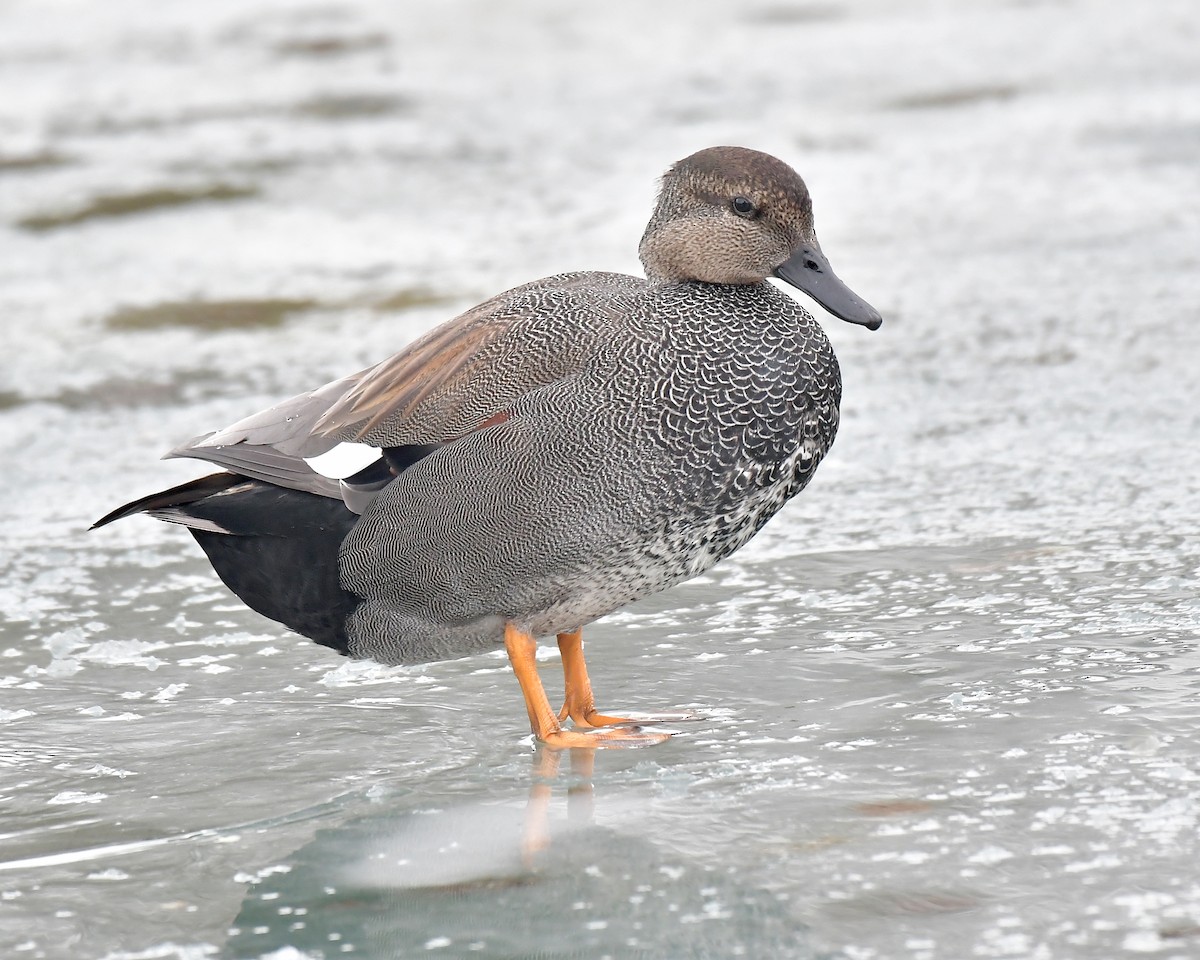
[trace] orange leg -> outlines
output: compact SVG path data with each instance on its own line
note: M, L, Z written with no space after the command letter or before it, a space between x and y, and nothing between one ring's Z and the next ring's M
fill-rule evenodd
M536 666L536 639L510 623L505 624L505 646L524 698L532 730L535 736L549 746L565 748L576 747L625 746L645 745L660 742L668 738L668 734L646 733L637 730L606 730L589 733L563 730L558 717L549 704Z
M594 697L583 654L581 629L557 635L563 665L565 688L564 704L558 715L560 722L570 716L578 728L587 729L623 724L662 722L672 722L699 719L691 714L679 713L646 715L642 717L625 717L604 715L596 711Z
M597 712L582 647L582 632L578 629L572 632L558 634L557 638L562 660L565 686L565 702L557 717L560 721L570 717L579 728L585 729L636 722L630 718L604 715Z

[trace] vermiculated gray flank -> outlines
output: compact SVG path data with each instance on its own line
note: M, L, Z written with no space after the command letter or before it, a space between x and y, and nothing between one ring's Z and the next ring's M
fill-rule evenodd
M836 433L841 380L828 340L809 314L771 285L656 284L611 274L575 274L545 280L515 290L492 304L495 315L518 317L509 331L513 354L520 350L535 369L548 370L567 350L576 354L554 371L554 379L505 403L509 420L438 448L384 489L346 539L341 551L342 585L365 600L351 617L347 629L351 653L389 661L408 661L496 646L506 619L539 636L565 632L706 569L744 543L810 478Z
M566 273L507 291L436 329L387 361L186 444L172 453L209 460L229 471L128 504L100 522L141 511L191 527L225 581L254 608L351 655L400 664L456 656L501 645L506 624L526 635L569 634L608 612L705 570L740 546L809 481L837 434L841 380L829 340L811 315L765 279L772 275L804 290L841 318L877 328L880 316L837 279L817 244L807 188L791 168L767 154L716 146L671 166L640 247L647 279L604 273ZM377 462L341 482L321 476L305 462L347 441L381 448Z

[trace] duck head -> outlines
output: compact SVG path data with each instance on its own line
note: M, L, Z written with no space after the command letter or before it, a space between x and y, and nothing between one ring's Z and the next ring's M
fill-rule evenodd
M836 317L875 329L883 322L880 314L845 285L834 273L817 240L814 228L811 199L804 181L791 167L770 155L741 147L721 146L704 149L675 163L663 177L657 204L638 251L649 279L668 282L697 281L718 284L755 284L772 275L805 292Z

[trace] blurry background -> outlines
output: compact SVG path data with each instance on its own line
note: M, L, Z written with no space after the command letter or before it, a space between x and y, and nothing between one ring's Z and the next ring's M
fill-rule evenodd
M1197 707L1200 546L1200 10L1192 0L991 0L534 3L0 0L0 955L36 958L423 956L887 958L1193 956L1200 947L1200 717ZM199 465L155 459L175 443L387 356L432 325L506 286L575 268L639 272L635 250L663 168L717 142L757 147L791 162L810 184L822 243L839 273L886 317L875 335L824 316L846 379L842 434L814 483L751 545L707 576L606 620L588 634L601 706L690 709L708 715L661 748L600 753L592 771L536 772L516 685L499 655L406 669L344 662L259 618L229 597L183 531L137 520L87 535L86 525L120 502L199 474ZM526 800L548 784L551 845L530 860ZM591 783L592 806L568 820L565 795Z

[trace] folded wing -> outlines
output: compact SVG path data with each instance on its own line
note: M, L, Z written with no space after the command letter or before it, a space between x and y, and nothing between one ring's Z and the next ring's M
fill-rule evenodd
M485 302L435 329L382 363L289 399L216 432L200 436L170 451L166 456L199 458L246 477L341 500L360 513L380 488L419 455L494 423L522 395L578 370L590 351L588 331L596 328L595 312L571 310L582 301L576 277L568 275L517 288ZM377 449L378 458L350 476L339 479L324 475L308 463L342 444L363 444ZM545 311L546 299L560 301L561 311Z

